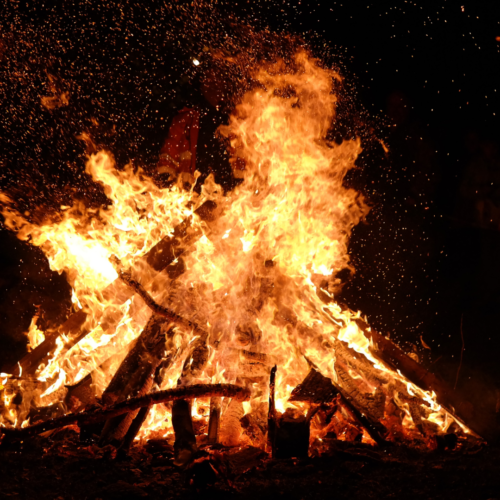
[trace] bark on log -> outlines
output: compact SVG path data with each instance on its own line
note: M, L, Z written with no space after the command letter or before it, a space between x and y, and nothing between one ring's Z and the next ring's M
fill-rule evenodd
M65 345L68 349L82 340L90 331L80 329L86 320L88 314L81 310L70 316L54 335L49 336L38 346L32 351L23 356L19 362L23 375L33 375L40 364L48 359L49 354L53 351L56 345L56 339L63 333L69 337ZM160 272L180 257L189 243L201 236L201 232L195 232L191 227L191 219L184 221L174 228L173 234L166 237L159 242L139 261L145 263L155 272ZM201 219L208 222L214 220L217 212L217 206L214 202L209 200L199 207L195 212ZM116 281L108 286L110 292L103 291L104 295L112 295L119 304L124 303L131 296L128 290L123 293L117 293ZM19 365L16 363L1 370L16 376L20 374ZM110 323L107 327L113 327Z
M23 428L0 428L0 432L10 439L23 439L40 434L48 430L59 428L75 424L79 425L100 422L116 416L131 412L143 407L183 399L191 399L213 397L229 397L244 401L249 398L250 393L248 389L231 384L199 384L160 391L137 397L131 398L111 406L86 411L76 414L72 414Z

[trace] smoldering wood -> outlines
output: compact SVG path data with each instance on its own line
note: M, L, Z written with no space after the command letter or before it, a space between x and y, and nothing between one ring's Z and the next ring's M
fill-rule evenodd
M424 401L417 397L410 397L402 393L398 393L397 398L400 401L407 404L410 415L415 426L420 433L425 437L424 421L422 419L426 417L423 415L422 404L424 404Z
M68 390L64 401L68 408L68 410L73 412L90 404L94 404L96 400L95 394L92 385L92 374L90 373L77 383L71 386L65 386Z
M149 392L153 385L155 373L162 360L164 354L167 335L173 336L173 330L166 331L167 325L164 318L153 314L133 347L123 361L102 396L103 403L108 404L122 401L126 398L145 395ZM100 445L112 443L118 446L120 445L136 415L132 412L108 420L104 426L99 441Z
M244 401L250 397L250 391L246 388L231 384L195 384L197 385L186 386L150 393L146 395L128 399L119 403L110 406L89 410L76 414L71 414L22 428L0 428L0 432L10 439L23 439L40 434L48 430L55 429L75 424L81 425L104 421L110 418L130 412L146 406L184 399L190 399L214 397L229 397Z
M220 419L221 417L221 398L217 397L212 397L210 403L209 425L208 428L208 444L215 444L219 442Z
M47 336L41 344L21 358L20 362L4 368L5 372L20 376L20 369L24 375L33 375L40 364L47 361L49 354L56 348L56 339L63 333L68 337L66 348L70 348L79 342L89 333L91 329L81 329L87 318L87 312L80 310L69 317L56 333ZM164 238L139 260L145 263L155 272L160 272L176 261L185 251L188 245L201 236L201 232L193 230L190 217L174 228L173 234ZM204 221L209 222L215 219L217 212L217 205L212 201L208 200L194 212ZM120 305L130 298L130 292L116 293L116 281L107 287L113 292L108 294ZM108 328L116 327L117 323L110 321ZM106 290L102 293L106 296Z
M339 393L338 405L342 407L348 414L351 420L366 430L371 438L380 446L389 444L389 442L385 439L386 429L383 425L377 422L372 422L354 406L348 396L343 395L339 387Z

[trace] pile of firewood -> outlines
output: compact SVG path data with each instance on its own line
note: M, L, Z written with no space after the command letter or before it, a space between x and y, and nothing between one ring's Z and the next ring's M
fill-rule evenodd
M336 382L324 377L311 362L308 377L292 392L290 401L303 404L305 411L288 410L280 416L275 407L276 368L270 356L245 349L238 350L235 357L241 371L241 385L192 383L208 361L207 333L202 326L157 303L143 286L158 272L166 271L173 280L183 272L181 256L200 235L188 220L175 228L174 234L159 242L138 264L141 270L141 282L131 272L123 271L116 261L119 278L104 291L103 295L120 305L137 293L152 312L151 317L123 360L101 397L97 399L92 391L90 374L75 385L68 387L64 402L45 407L31 408L29 396L40 383L33 377L40 364L46 364L60 334L67 336L64 349L68 350L82 340L90 331L85 328L86 312L76 312L55 332L8 370L11 375L3 390L10 398L10 406L15 407L20 422L29 416L32 424L24 428L1 427L4 442L20 440L64 426L78 424L82 437L94 438L101 446L112 445L125 452L129 449L149 414L152 405L165 403L170 410L175 437L175 460L179 466L193 460L200 440L191 415L191 401L196 398L210 398L210 407L204 440L207 445L239 445L243 436L244 443L269 451L275 458L302 457L312 453L320 453L329 440L367 441L380 445L393 441L408 441L409 435L400 436L404 415L400 406L408 408L413 424L410 438L419 446L430 447L455 445L457 440L448 436L462 434L458 424L443 435L427 417L428 402L409 393L403 383L393 380L338 339L329 347L335 355ZM387 339L357 319L359 327L372 342L372 354L384 364L426 391L434 391L439 402L459 420L457 395L441 380L426 370ZM243 381L257 380L269 382L269 402L245 414L242 402L251 396ZM178 387L170 390L159 390L169 368L181 353L185 358ZM189 345L189 352L179 353L171 345L175 327L189 329L197 339ZM207 224L215 218L217 211L215 203L208 201L195 212ZM487 431L479 420L466 424L481 436ZM111 316L100 322L106 331L116 326L116 320ZM365 380L377 388L374 394L364 392L359 380ZM318 438L311 449L311 429ZM242 328L241 336L253 335L251 330Z

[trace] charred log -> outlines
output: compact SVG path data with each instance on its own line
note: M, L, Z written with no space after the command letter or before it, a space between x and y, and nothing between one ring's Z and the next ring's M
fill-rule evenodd
M150 406L144 407L140 409L129 428L125 436L121 445L121 450L126 452L129 449L140 430L143 424L146 420L152 407L150 404ZM154 378L154 385L159 388L161 385L165 376L165 372L170 366L174 356L169 356L160 363L156 370Z
M182 467L191 461L194 455L197 450L196 441L191 414L191 405L190 401L178 399L174 403L172 409L172 422L175 434L174 453L174 464L178 466Z
M381 439L386 440L382 437L387 433L385 427L377 421L384 412L385 402L385 394L381 391L377 391L375 395L361 393L358 389L354 381L345 370L338 366L335 369L341 383L339 389L344 399L348 402L351 409L356 417L370 432L375 441L380 444Z
M241 401L234 399L232 399L229 403L222 417L220 432L220 442L226 446L234 446L238 445L242 429L240 421L244 414L243 406Z
M210 410L208 432L208 444L215 444L219 442L220 419L221 417L221 399L217 397L212 397L210 403Z
M250 396L249 389L230 384L198 384L151 393L144 396L134 397L110 406L68 415L23 428L1 428L2 434L11 439L23 439L40 434L48 430L55 429L75 424L81 425L99 422L148 406L183 399L191 399L213 397L229 397L244 401Z
M271 370L270 376L269 393L269 402L268 425L268 444L271 451L272 456L274 459L276 452L275 448L276 436L276 428L277 424L276 419L275 396L275 386L276 380L277 364Z
M166 337L173 337L173 329L166 331L167 324L162 317L153 315L133 347L120 366L101 398L105 404L111 404L122 401L126 398L145 395L151 390L154 382L154 376L162 360L164 354ZM137 415L132 412L114 418L107 421L101 433L100 442L101 446L110 443L120 446L130 426Z
M260 448L264 444L265 440L265 432L266 430L259 420L253 415L250 413L243 416L240 421L244 433L248 439L249 439L253 446Z

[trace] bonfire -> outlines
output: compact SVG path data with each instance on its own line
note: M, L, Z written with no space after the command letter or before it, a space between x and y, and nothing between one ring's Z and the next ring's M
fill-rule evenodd
M73 313L58 330L41 332L33 320L29 333L31 351L1 376L1 432L4 441L21 440L71 424L102 446L111 445L126 452L133 444L159 438L173 445L178 466L191 462L200 448L251 447L278 457L321 456L337 440L365 442L374 446L394 443L431 451L445 442L454 447L479 438L472 423L465 423L455 412L456 396L447 386L369 325L363 315L336 302L340 271L351 268L348 251L349 233L370 211L362 196L342 182L362 150L359 138L336 143L325 140L335 118L336 98L333 84L341 78L305 51L298 50L291 65L281 61L261 65L251 73L254 83L234 108L226 125L218 129L242 183L227 194L210 175L201 186L177 184L161 189L139 169L116 170L111 153L101 151L89 157L85 172L103 186L111 204L95 212L80 204L64 207L59 218L34 225L15 210L7 193L0 194L6 225L21 239L41 248L55 271L65 272L72 289Z

